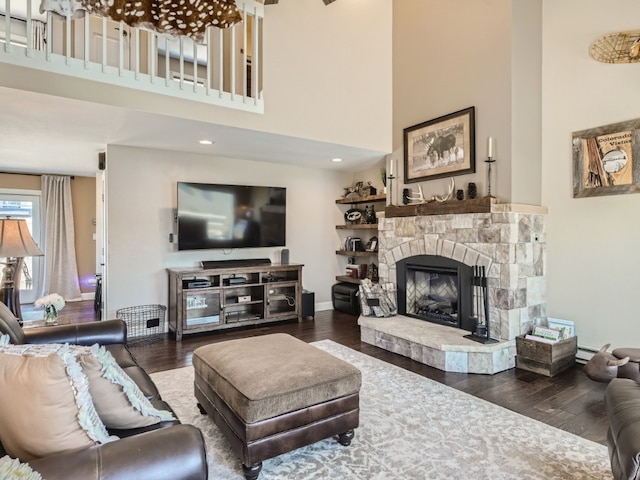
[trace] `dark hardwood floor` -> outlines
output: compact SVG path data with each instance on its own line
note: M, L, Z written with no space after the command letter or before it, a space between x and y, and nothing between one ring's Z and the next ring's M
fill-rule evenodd
M142 366L150 373L190 365L193 350L202 345L232 339L280 332L290 334L306 342L311 342L328 339L363 353L390 363L521 414L596 442L605 444L608 425L603 400L606 384L593 382L587 378L579 365L552 378L516 369L492 375L483 375L447 373L361 342L357 318L340 312L325 311L316 313L315 320L307 319L300 323L289 322L214 333L185 336L181 342L176 342L170 333L131 341L130 348ZM95 321L93 302L69 302L62 313L73 322ZM24 311L30 310L30 306L23 306Z

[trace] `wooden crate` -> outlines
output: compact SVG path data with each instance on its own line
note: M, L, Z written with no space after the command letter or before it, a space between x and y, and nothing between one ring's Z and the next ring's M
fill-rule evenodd
M575 358L577 350L577 337L572 337L553 344L549 343L526 339L521 335L516 338L516 347L517 351L516 360L516 367L551 377L569 368L575 364Z

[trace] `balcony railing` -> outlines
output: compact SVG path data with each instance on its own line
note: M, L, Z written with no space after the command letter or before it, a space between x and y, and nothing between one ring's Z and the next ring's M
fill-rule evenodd
M208 27L203 44L196 44L187 37L174 37L92 15L76 19L51 13L41 14L31 0L5 0L4 11L0 7L0 62L161 94L190 99L231 108L263 113L262 84L262 29L265 6L253 0L237 0L237 6L243 16L243 21L227 29Z

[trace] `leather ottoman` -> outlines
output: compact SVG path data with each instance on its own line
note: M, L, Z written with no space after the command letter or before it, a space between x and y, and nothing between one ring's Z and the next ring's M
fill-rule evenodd
M349 445L359 424L359 392L361 385L361 373L356 367L287 334L273 334L222 342L197 348L192 356L195 375L195 394L201 412L210 416L225 436L233 449L241 458L246 479L253 480L258 478L264 460L335 435L341 444Z

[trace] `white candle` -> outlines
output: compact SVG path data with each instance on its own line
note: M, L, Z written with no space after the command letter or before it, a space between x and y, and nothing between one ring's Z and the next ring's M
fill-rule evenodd
M394 172L394 161L392 158L390 161L390 171L389 175L392 176L393 176Z
M488 157L491 158L493 157L493 140L491 136L489 137L488 138Z

